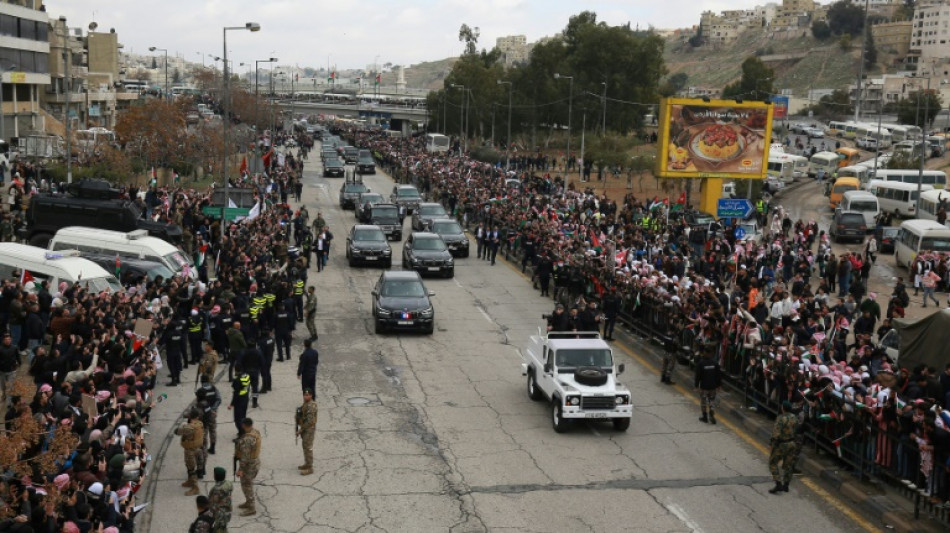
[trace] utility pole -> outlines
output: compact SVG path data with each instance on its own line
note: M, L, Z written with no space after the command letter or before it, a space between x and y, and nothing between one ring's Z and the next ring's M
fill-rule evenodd
M864 69L865 57L867 41L868 12L869 6L869 0L865 0L864 15L864 19L862 31L861 51L857 84L857 90L855 110L854 121L859 123L862 97L862 81Z
M63 27L63 40L65 65L64 80L65 104L64 112L66 151L66 163L67 183L72 183L71 160L71 130L69 113L70 103L71 79L71 52L69 48L68 37L68 28L66 16L60 16L59 19L62 23Z

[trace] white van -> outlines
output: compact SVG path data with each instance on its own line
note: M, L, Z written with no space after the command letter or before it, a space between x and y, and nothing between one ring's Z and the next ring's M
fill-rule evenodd
M950 253L950 229L932 220L913 219L905 221L901 224L897 239L895 241L895 262L898 267L902 266L909 267L921 251Z
M79 283L90 291L97 293L103 291L111 293L121 291L122 287L116 278L98 265L80 257L80 252L73 250L53 252L43 248L9 242L0 243L0 279L19 279L25 269L37 283L48 279L51 292L58 290L59 283L64 281L70 284Z
M837 177L851 177L858 178L861 183L866 184L869 180L873 169L860 165L855 165L853 166L848 166L838 169Z
M808 175L811 177L817 177L819 169L823 169L825 178L830 180L837 169L840 158L835 152L823 151L815 154L810 158L809 163Z
M878 199L874 194L866 191L856 190L844 192L840 206L843 211L850 211L861 212L868 227L873 227L880 210Z
M178 248L159 238L150 236L145 229L128 232L113 231L77 226L59 229L47 247L52 251L71 249L86 253L144 259L161 263L177 275L189 274L185 277L194 278L196 274L192 260Z
M807 174L807 158L784 153L780 153L770 152L767 164L767 173L768 177L779 179L787 184L794 182L795 178L801 176L801 172L797 167L797 159L803 160L805 164Z

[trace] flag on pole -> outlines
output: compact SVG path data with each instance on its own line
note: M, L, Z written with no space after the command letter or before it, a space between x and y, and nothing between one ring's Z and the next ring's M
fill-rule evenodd
M253 220L259 216L261 211L261 204L259 200L249 212L247 219L249 220Z
M27 283L35 280L35 278L25 269L24 269L21 274L20 281L21 286L25 285Z
M375 85L378 86L381 84L381 74L377 73L375 79Z
M204 264L207 250L208 250L209 246L208 244L204 244L200 247L196 263L196 266L200 266Z
M248 173L248 165L247 158L246 156L242 158L242 161L240 166L240 170L241 174L245 174Z
M238 207L236 203L230 198L228 198L228 208L236 208Z
M121 261L120 256L116 253L115 260L115 275L118 276L120 275L121 267Z

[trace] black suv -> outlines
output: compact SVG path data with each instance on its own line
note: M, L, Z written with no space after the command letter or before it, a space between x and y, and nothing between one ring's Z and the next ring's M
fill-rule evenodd
M397 185L393 187L393 191L390 197L390 201L398 205L401 209L403 213L411 214L416 209L422 201L421 195L416 187L412 185Z
M440 274L448 278L454 277L454 260L445 243L439 235L426 232L413 232L404 244L402 256L402 269L411 269L423 274Z
M355 209L358 197L363 193L370 192L370 189L365 186L361 180L354 180L346 179L340 189L339 198L340 207L343 209Z
M392 250L385 235L379 227L374 225L355 225L350 231L347 237L346 257L350 266L360 263L382 265L387 268L392 266Z
M370 151L365 149L363 150L359 150L358 160L356 166L357 173L362 174L376 174L376 169L375 162Z
M344 146L342 152L343 158L346 164L354 164L358 162L359 156L359 151L356 147L350 146Z
M355 210L355 215L358 220L362 222L368 221L371 206L376 204L386 202L382 195L377 193L368 192L366 193L362 193L357 200L357 204Z
M420 203L418 207L414 212L412 216L412 226L413 230L422 231L427 231L428 226L432 220L440 218L447 218L448 216L443 206L438 203L427 203Z
M382 273L372 292L373 300L373 312L376 334L388 329L420 330L428 335L434 332L434 308L429 298L434 292L428 291L418 273L409 271L387 271Z
M452 219L437 219L430 222L429 227L429 231L437 234L442 238L450 252L455 257L469 257L469 240L457 221Z
M324 177L345 177L345 167L342 161L336 157L326 158L323 164L324 169L323 174Z
M390 203L378 203L370 206L366 222L379 227L387 237L396 240L402 240L402 221L399 215L399 207Z

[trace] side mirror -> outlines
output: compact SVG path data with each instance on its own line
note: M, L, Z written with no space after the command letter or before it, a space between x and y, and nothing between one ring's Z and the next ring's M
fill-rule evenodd
M624 372L625 370L625 364L622 363L618 365L617 370L617 374L618 376Z
M427 294L431 297L436 295L435 291L429 290Z
M371 294L375 297L379 296L378 295L378 291L374 289Z
M552 364L549 362L544 364L544 372L546 373L550 373L552 370Z

